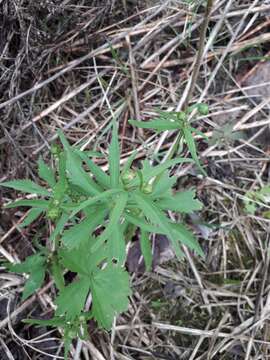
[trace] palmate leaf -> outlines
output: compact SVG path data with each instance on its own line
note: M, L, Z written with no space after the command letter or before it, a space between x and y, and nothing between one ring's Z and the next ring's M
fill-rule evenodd
M61 263L64 267L71 271L90 278L93 274L99 271L99 266L107 257L107 251L106 247L102 248L95 252L91 252L90 248L89 243L83 243L76 249L70 250L66 249L62 249L59 251L59 255ZM90 242L95 239L90 238Z
M191 190L187 191L179 192L169 197L164 197L157 201L157 203L158 207L164 210L170 210L183 213L190 213L197 210L201 210L202 208L202 204L199 200L195 199L195 190Z
M22 300L23 301L31 295L38 289L40 288L45 278L45 274L46 266L45 267L46 258L40 254L36 254L31 256L30 256L23 262L19 264L9 265L8 268L10 271L20 273L25 273L29 274L29 278L27 280L25 284L23 293Z
M67 286L60 292L55 301L57 308L56 313L55 311L56 316L65 315L66 320L72 321L78 316L80 315L83 309L89 289L90 282L88 277L82 277Z
M73 250L65 249L61 249L59 252L59 256L61 264L67 269L75 273L77 273L86 276L88 275L88 262L92 261L91 260L90 257L91 255L89 249L85 248L84 244Z
M108 330L112 327L113 318L118 314L127 310L129 302L128 297L131 293L129 285L129 275L123 268L109 263L106 268L98 271L91 281L91 289L93 302L92 309L93 316L97 321L99 326Z
M111 327L114 317L121 312L126 311L128 307L128 296L130 295L129 280L128 273L121 267L108 263L104 270L96 267L89 274L81 275L79 279L69 285L62 290L56 300L57 307L56 316L65 315L66 319L71 321L81 314L83 309L88 292L91 290L93 306L92 307L92 314L100 326L109 330ZM73 256L69 252L69 258L64 254L64 264L77 271L80 270L79 259L74 262ZM91 262L91 255L88 261ZM77 256L82 256L81 254L77 254Z
M46 189L42 187L30 180L11 180L13 181L9 181L0 183L0 186L2 186L14 189L22 192L40 195L45 196L50 196L50 192Z
M81 243L86 242L89 238L91 234L98 224L99 225L103 221L105 216L107 212L107 210L100 211L94 215L87 217L78 224L77 224L73 226L69 229L65 231L64 232L61 239L63 243L67 248L72 249L76 248L76 247L80 246Z

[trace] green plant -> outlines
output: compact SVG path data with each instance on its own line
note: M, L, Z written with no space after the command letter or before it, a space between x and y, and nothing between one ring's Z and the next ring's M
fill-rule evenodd
M178 164L193 161L192 159L181 158L170 160L152 167L148 160L144 160L140 169L132 168L136 153L129 158L121 170L120 165L120 153L117 132L117 126L114 120L108 159L109 173L104 172L91 158L95 153L82 151L75 147L70 146L63 134L58 132L63 146L52 146L53 167L48 167L41 158L38 162L39 177L48 185L44 187L29 180L17 180L5 182L0 185L39 196L16 201L5 208L24 207L31 208L22 226L27 226L43 214L53 230L50 235L47 248L39 245L35 254L29 257L21 264L7 265L10 271L29 274L23 293L24 300L42 286L46 273L53 277L58 293L55 301L56 307L55 316L50 320L39 320L31 319L26 321L32 324L55 326L62 328L65 345L65 358L72 340L76 336L83 338L87 335L87 321L93 317L101 328L110 329L114 316L128 309L128 298L131 293L128 273L125 269L126 244L134 235L139 233L141 248L147 269L151 269L152 257L150 235L154 233L167 235L178 258L182 258L181 244L184 244L201 255L203 254L198 242L182 222L172 221L168 216L168 211L185 214L201 209L201 203L195 199L195 190L173 193L172 189L177 179L169 174L169 169ZM64 275L68 272L75 274L75 280L68 283ZM92 304L90 310L85 307L86 300L91 292Z
M185 111L175 112L167 112L156 110L159 116L147 122L138 121L134 120L129 120L130 124L131 124L140 128L151 129L155 130L159 132L167 130L179 130L179 140L181 136L185 142L194 161L204 175L206 174L200 163L197 153L196 144L194 140L193 133L201 136L207 140L206 136L201 132L197 129L191 126L190 122L188 122L188 116L196 110L202 115L207 115L209 110L207 104L196 104L189 107Z
M245 211L249 214L250 214L254 215L259 206L266 207L269 209L270 191L270 185L265 185L267 186L264 186L260 189L252 191L248 191L245 195L244 199L243 199ZM270 216L270 211L269 210L265 211L264 211L262 215L267 218L269 218Z
M220 128L213 131L212 137L209 141L209 145L211 146L216 145L218 149L219 148L224 146L225 145L229 145L235 141L243 139L245 139L245 133L241 131L234 131L234 125L229 123L227 124L226 124Z

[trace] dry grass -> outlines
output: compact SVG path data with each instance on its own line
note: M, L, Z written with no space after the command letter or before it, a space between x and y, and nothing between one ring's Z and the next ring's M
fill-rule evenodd
M224 139L210 146L198 138L200 154L206 165L207 177L202 179L191 166L178 168L179 187L196 186L199 197L205 206L198 218L189 219L198 236L206 254L205 259L200 259L185 249L186 259L180 263L175 260L157 267L155 272L132 277L134 291L129 312L118 318L110 334L96 329L93 323L89 325L90 340L73 342L71 359L119 360L137 359L232 359L257 360L270 358L269 220L259 211L252 216L244 212L243 198L247 192L269 183L269 136L266 141L259 140L269 125L269 98L256 100L251 95L245 81L261 62L260 57L269 56L270 1L215 0L209 24L203 61L193 97L189 103L206 102L210 107L210 115L199 118L196 125L211 138L230 121L234 130L246 131L247 136L235 141ZM0 150L1 158L0 181L13 178L29 177L35 179L36 173L35 162L39 155L47 158L50 144L56 140L56 129L62 128L71 142L106 153L112 115L119 120L123 162L133 148L138 149L138 159L170 149L176 136L173 132L157 135L148 131L136 131L128 125L128 118L145 120L151 117L155 108L166 110L180 110L185 103L195 58L203 15L203 6L188 5L179 0L164 1L84 0L44 1L0 0L0 22L2 27L0 35L0 97L1 127ZM53 310L52 299L55 292L53 283L48 281L44 288L23 303L19 302L23 281L22 277L7 273L2 266L0 270L0 329L2 336L0 342L2 359L56 359L62 357L62 343L58 332L47 329L38 331L21 324L21 319L31 315L50 316ZM0 259L12 262L22 259L33 251L32 239L44 224L36 224L25 231L17 227L27 214L3 210L0 216ZM1 190L3 204L16 196L14 192Z

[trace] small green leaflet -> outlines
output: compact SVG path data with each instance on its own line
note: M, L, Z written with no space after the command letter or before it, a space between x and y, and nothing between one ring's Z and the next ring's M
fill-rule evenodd
M164 230L163 230L157 225L153 225L146 221L145 219L141 218L138 217L130 213L127 213L126 211L125 216L126 220L132 224L133 224L138 227L147 232L153 233L164 234L165 234Z
M30 180L11 180L13 181L9 181L0 183L0 186L8 187L22 192L40 195L45 196L50 196L50 192L46 189L36 184Z
M83 169L82 166L79 166L77 157L73 156L75 154L71 153L73 155L68 157L67 166L67 168L70 180L74 185L76 185L82 189L87 193L90 195L95 195L99 194L102 190L93 180Z
M59 201L59 204L63 200L66 194L68 186L67 187L67 182L61 180L55 184L53 188L53 200L55 200Z
M117 125L115 119L113 122L112 138L111 143L109 147L109 162L110 178L111 186L112 188L116 188L119 184L120 170L120 153L117 134Z
M145 182L147 182L151 179L159 175L169 168L181 163L189 163L194 161L191 159L183 158L179 158L177 159L167 160L167 161L154 167L149 166L149 161L144 161L143 164L142 175ZM148 166L145 165L148 164Z
M89 158L93 157L98 158L105 158L105 155L103 153L95 151L87 150L80 150L80 148L84 145L86 145L86 143L85 141L83 145L83 143L79 146L74 146L74 152L81 157L82 155L85 156L85 155Z
M165 233L172 242L172 243L174 247L175 254L180 258L182 257L182 253L178 244L176 244L173 232L173 230L167 218L163 212L159 209L156 206L150 199L137 193L133 194L134 199L137 203L143 212L146 217L152 222L160 227Z
M176 223L171 223L171 227L173 228L175 245L176 244L180 245L182 243L189 247L189 248L193 250L199 255L203 257L204 257L204 254L198 242L191 232L182 224Z
M129 285L129 275L123 268L109 263L106 268L96 273L96 274L91 281L91 289L93 302L92 309L93 316L97 321L99 326L109 330L111 328L114 317L118 314L127 310L129 302L128 297L131 293Z
M103 153L96 151L87 150L83 152L89 157L103 158L105 157Z
M175 246L179 247L177 246L182 243L186 245L195 251L200 255L203 256L203 253L201 248L195 237L193 235L183 224L169 222L170 228L171 226L172 231L171 235ZM126 214L125 216L128 221L138 227L142 230L146 232L160 234L167 235L167 232L162 228L156 225L153 225L147 222L143 219L130 214Z
M58 160L58 170L59 178L58 183L62 184L63 188L67 182L66 165L66 154L65 152L61 152L59 155Z
M64 360L68 360L68 354L73 338L80 336L80 324L75 322L76 323L73 323L69 324L64 316L60 316L62 317L55 317L51 319L47 320L33 319L26 319L22 321L25 323L35 325L46 326L50 326L59 327L64 329ZM90 318L89 316L84 317L89 320ZM85 312L84 315L85 316Z
M123 174L128 170L130 169L132 164L136 157L138 153L137 151L133 151L132 153L126 161L122 169L122 174Z
M22 300L23 301L31 295L38 289L40 288L44 280L45 276L45 271L46 267L45 266L46 258L38 253L34 255L30 256L23 262L19 264L11 265L8 266L8 269L13 272L22 273L28 273L29 277L26 282L23 293Z
M106 189L110 188L110 177L97 165L90 159L87 157L85 153L81 152L80 157L84 160L88 167L95 177L97 181L99 184L100 185Z
M189 127L191 131L200 136L207 142L209 142L209 139L208 138L204 133L197 129L191 126Z
M66 213L62 213L62 214L60 218L57 222L55 228L51 234L49 239L53 242L57 239L56 238L63 230L67 221L68 221L70 215Z
M55 184L55 178L52 169L47 166L41 157L40 157L38 161L38 173L40 178L47 182L50 187L52 188Z
M63 318L65 317L55 317L53 318L48 320L38 319L25 319L24 318L23 323L25 323L33 325L52 326L63 327L66 325L66 320Z
M149 233L145 232L146 231L141 230L140 245L141 251L143 255L146 268L147 272L151 270L152 262L152 257L153 259L152 252L151 244L150 240Z
M167 170L161 174L159 178L156 178L156 180L154 183L154 187L153 192L151 195L151 197L155 198L170 195L168 196L172 195L172 190L171 190L173 186L176 182L177 181L177 177L173 176L169 176L169 171Z
M57 288L61 291L64 289L65 285L65 283L63 273L63 269L57 257L55 256L54 255L51 261L50 271L51 273Z
M202 167L201 165L197 154L196 145L190 129L188 126L184 126L183 129L182 129L185 140L191 155L196 164L199 168L204 176L208 176L207 175L205 171Z
M201 171L205 176L207 175L200 163L197 153L196 149L196 145L192 135L192 131L195 130L196 133L198 131L187 124L185 122L181 122L179 118L182 115L185 119L186 114L182 112L168 112L168 113L161 111L157 111L160 113L160 117L147 122L137 121L133 120L129 120L129 123L140 128L153 129L157 131L174 130L181 130L187 144L189 150L194 161ZM203 105L205 104L200 104Z
M158 119L146 122L131 120L129 120L129 123L140 128L153 129L157 131L174 130L176 130L180 128L180 123L171 119L162 119L156 118Z
M23 200L19 200L11 203L5 206L5 208L13 208L21 206L30 207L34 207L39 208L45 210L47 210L49 206L50 202L46 200L30 199L27 199Z
M270 186L268 185L264 186L258 191L258 193L264 195L268 195L269 197L270 193Z
M175 111L163 111L157 108L155 110L160 116L160 118L163 118L168 120L173 119L177 120L178 118L179 120L179 116L184 114L183 112Z
M72 344L72 340L73 340L71 336L69 336L69 329L65 331L64 336L64 360L68 360L68 356L71 344Z
M124 264L126 257L126 247L125 240L123 232L123 226L119 225L115 226L113 231L110 236L108 240L108 255L109 259L112 259L117 260L118 264L122 266Z
M127 76L129 76L129 72L127 66L123 62L120 57L117 50L113 47L111 43L108 40L110 50L113 58L117 66L119 66L122 72Z
M209 142L209 146L217 145L217 147L223 146L224 144L225 143L230 144L237 140L244 139L245 139L246 135L243 131L234 131L234 124L229 122L220 128L214 130L211 138Z
M45 210L37 208L32 208L29 212L25 219L24 220L19 226L21 228L25 227L29 225L38 218L40 214Z
M89 279L86 277L81 277L81 278L73 282L69 285L64 288L56 298L55 302L57 306L56 315L57 316L65 315L67 320L73 320L80 315L84 307L87 295L89 291Z
M265 206L269 203L270 197L270 188L267 184L266 186L264 186L260 189L246 192L245 197L243 197L243 199L245 206L245 211L250 214L255 214L255 213L259 206ZM267 218L267 212L264 212L264 216L266 215Z
M103 232L97 239L96 243L95 244L91 249L93 251L97 250L97 249L104 241L108 239L110 235L114 232L119 225L119 221L127 203L128 197L128 193L126 192L122 192L116 197L115 198L116 203L112 210L111 210L109 218L109 223L106 228Z
M59 132L59 136L64 147L66 151L67 156L66 169L68 173L70 180L73 184L78 186L91 195L97 195L103 189L100 189L90 176L90 175L86 173L83 169L81 165L81 159L72 149L65 138L62 132Z
M196 199L194 199L195 195L195 190L191 190L189 191L179 192L175 194L170 197L165 197L160 199L162 200L158 200L158 207L165 210L170 210L178 212L186 213L190 213L197 210L201 210L202 208L202 203Z

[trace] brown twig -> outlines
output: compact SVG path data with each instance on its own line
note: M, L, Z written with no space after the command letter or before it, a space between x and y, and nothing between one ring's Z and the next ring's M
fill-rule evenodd
M184 107L182 108L186 109L194 91L197 80L199 73L200 67L202 62L204 46L206 35L206 33L214 1L215 0L208 0L207 3L206 11L204 16L204 20L202 24L199 42L198 50L195 62L189 89L185 100Z

